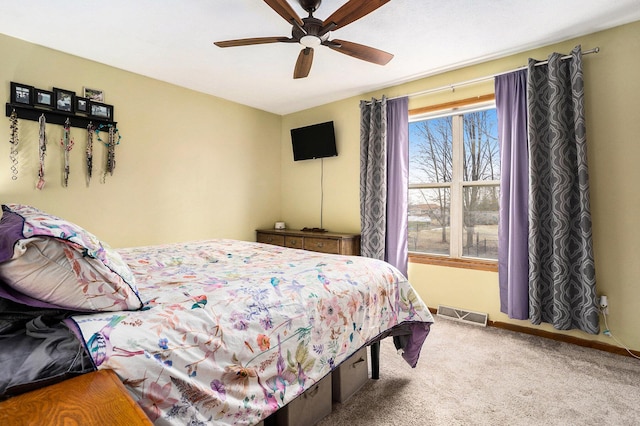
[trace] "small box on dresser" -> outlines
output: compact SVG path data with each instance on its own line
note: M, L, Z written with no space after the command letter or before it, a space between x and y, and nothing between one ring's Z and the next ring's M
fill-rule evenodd
M331 413L332 409L332 381L331 374L329 374L284 407L275 413L275 425L280 426L312 426Z
M368 370L368 360L366 347L363 347L350 357L339 365L332 373L332 389L333 401L344 403L362 387L367 381L369 377Z

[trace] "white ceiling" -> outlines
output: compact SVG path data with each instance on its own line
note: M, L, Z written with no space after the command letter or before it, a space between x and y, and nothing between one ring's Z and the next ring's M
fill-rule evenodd
M300 48L298 44L279 43L227 48L215 47L213 41L241 38L290 35L291 26L261 0L0 0L0 33L212 95L278 114L286 114L444 71L556 42L630 22L640 20L640 0L393 0L372 13L332 33L331 37L367 45L395 54L387 66L380 66L341 54L323 46L315 49L314 63L308 78L295 80L291 77ZM347 0L324 0L314 16L324 20ZM288 0L301 17L306 17L296 0Z

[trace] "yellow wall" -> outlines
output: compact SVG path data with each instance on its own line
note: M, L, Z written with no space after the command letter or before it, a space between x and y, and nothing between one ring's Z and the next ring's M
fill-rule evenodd
M282 138L282 218L290 228L297 229L304 227L320 227L321 199L323 211L321 227L338 232L360 232L359 183L359 107L357 101L349 100L330 104L283 117ZM293 161L290 129L331 120L334 121L338 156L317 160ZM324 192L321 184L324 175Z
M610 308L609 325L614 335L632 349L640 350L640 332L637 327L640 304L640 263L636 258L640 250L640 232L637 218L640 208L637 186L640 181L640 81L637 77L640 61L640 21L562 43L426 78L283 117L282 178L283 218L295 227L316 225L319 214L319 161L293 163L288 132L290 128L328 120L335 120L339 157L325 160L324 227L334 231L353 231L359 229L358 189L359 185L359 101L384 94L390 97L409 94L506 71L526 65L528 58L545 59L552 51L567 52L580 43L584 50L600 46L600 53L584 56L585 70L588 148L597 282L599 293L608 295ZM529 322L510 320L499 311L499 297L497 273L415 264L410 264L409 279L431 308L441 304L488 313L491 320L530 326ZM493 81L429 95L410 98L409 109L493 92ZM616 344L612 339L603 335L595 336L573 331L566 334ZM553 327L544 324L541 329L554 332Z
M84 157L87 133L84 129L72 128L71 135L75 142L71 155L70 179L67 189L62 186L62 150L59 144L62 134L62 126L47 124L46 186L41 192L35 189L38 170L38 123L33 121L19 120L19 180L11 181L9 169L9 119L2 114L0 128L5 129L0 157L0 201L29 204L80 224L115 247L130 246L216 237L226 237L251 240L255 238L255 229L272 223L280 217L280 171L281 117L28 43L0 34L0 98L8 101L11 80L50 91L53 86L82 93L83 86L104 90L106 103L113 105L122 139L116 150L116 166L114 174L101 183L100 179L105 163L105 147L96 145L94 152L94 176L88 188L85 184Z

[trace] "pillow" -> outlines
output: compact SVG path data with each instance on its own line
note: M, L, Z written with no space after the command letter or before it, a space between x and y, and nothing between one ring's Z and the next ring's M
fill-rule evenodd
M31 307L42 308L60 309L60 306L50 303L45 302L37 299L32 298L20 292L19 292L3 282L1 275L0 278L0 304L2 303L3 299L7 300Z
M48 214L29 206L11 204L2 206L3 214L0 220L0 275L6 284L16 291L33 298L61 308L88 311L115 311L140 309L142 305L132 272L116 251L80 226Z

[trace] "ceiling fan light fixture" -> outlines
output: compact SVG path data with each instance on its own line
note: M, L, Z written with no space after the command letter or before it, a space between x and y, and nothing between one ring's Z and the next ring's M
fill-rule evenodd
M301 37L299 43L306 47L313 48L318 46L321 45L322 41L320 38L314 35L306 35L302 37Z

